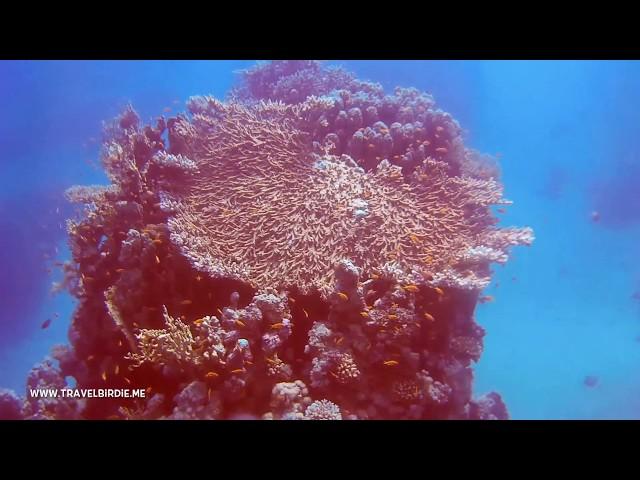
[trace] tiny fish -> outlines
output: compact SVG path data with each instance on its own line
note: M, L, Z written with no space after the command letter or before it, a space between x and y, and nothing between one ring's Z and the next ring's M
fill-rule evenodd
M123 268L119 268L115 270L117 274L118 273L121 273L125 271L125 269Z
M102 381L106 381L107 377L106 371L103 371L101 377L104 380Z
M335 342L337 344L335 345L339 345L343 342L344 338L345 337L338 337Z
M49 327L52 321L50 320L52 319L48 319L44 321L41 326L41 329L45 329Z
M247 371L243 368L238 368L240 369L235 369L230 372L231 373L244 373Z
M497 212L502 214L506 213L506 210L504 208L500 208L496 210L498 211Z
M389 314L388 317L390 320L396 320L398 319L397 315L391 314Z
M281 322L273 324L269 327L272 329L274 329L278 330L284 327L284 324Z
M437 132L441 132L445 129L441 126L437 126L436 129Z
M418 237L414 234L410 234L409 236L410 240L414 243L419 243L420 241Z
M159 245L163 243L164 242L160 239L154 239L152 243Z
M219 313L222 317L223 313L219 308L217 309L216 309L218 313Z
M584 378L584 385L590 388L597 386L599 380L597 376L589 375Z
M190 305L194 302L191 301L193 300L187 299L184 300L179 303L182 305Z
M344 301L348 301L349 298L348 295L342 292L337 293L337 294L340 299Z
M309 315L307 311L305 310L307 309L303 309L303 312L305 316L305 318L309 318Z
M124 381L125 380L127 384L131 384L131 382L127 377L123 377Z
M157 264L161 263L160 262L160 260L158 256L156 254L155 259Z
M239 319L235 321L236 325L240 326L241 327L246 327L246 324L240 320Z
M487 296L483 296L479 297L478 301L482 304L492 302L494 301L494 297L490 295L485 295Z
M204 322L204 319L202 318L198 319L197 318L194 322L194 324L199 326L200 325Z
M295 299L290 297L289 299L288 299L290 303L295 304Z
M443 289L439 287L435 287L434 289L438 295L443 296L444 294L444 293Z
M376 274L374 274L372 273L370 277L372 278L370 279L376 280L380 279L380 276Z
M407 285L402 288L405 290L405 291L415 293L419 291L419 289L416 285L412 284L411 285Z
M439 147L434 150L438 153L444 154L448 153L448 149L444 147Z
M120 369L119 364L116 364L114 371L114 374L117 376L119 373Z
M369 318L369 316L368 312L364 311L360 311L362 312L359 312L360 316L362 316L364 318Z
M211 371L210 371L204 376L207 378L216 378L220 375L218 373Z
M388 360L383 362L385 366L396 366L400 363L398 361L394 360Z
M424 313L424 318L429 321L434 323L435 319L432 315L427 312Z

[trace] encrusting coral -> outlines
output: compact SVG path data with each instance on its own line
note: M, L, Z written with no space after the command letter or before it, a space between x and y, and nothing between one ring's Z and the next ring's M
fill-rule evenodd
M490 282L490 263L506 263L510 246L531 244L534 236L529 228L498 228L490 206L505 204L495 162L463 146L460 127L450 115L435 108L433 98L414 89L398 89L388 96L379 85L358 80L347 72L310 61L264 63L244 73L242 86L234 90L226 103L210 97L192 97L187 112L143 127L132 107L106 126L102 162L112 185L69 188L68 199L85 206L81 216L67 222L73 260L65 264L63 285L79 300L69 331L70 347L58 347L53 355L60 365L49 385L73 376L79 388L143 388L146 398L89 398L81 402L48 398L49 406L28 398L22 405L6 392L0 392L0 413L8 417L174 419L267 418L275 419L476 418L508 418L508 412L497 393L472 400L473 364L482 354L484 330L474 322L473 313L480 291ZM52 364L33 371L33 381L43 382Z

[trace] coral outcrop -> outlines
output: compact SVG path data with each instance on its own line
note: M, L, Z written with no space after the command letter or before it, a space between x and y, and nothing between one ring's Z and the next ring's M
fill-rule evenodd
M481 291L490 281L490 264L507 262L511 246L532 244L530 228L499 228L490 208L505 204L495 162L463 146L460 125L448 114L437 109L432 97L416 90L399 88L389 96L379 85L358 80L347 72L310 61L264 63L244 73L241 86L224 102L210 97L192 97L185 113L144 126L131 106L105 127L102 162L111 182L109 186L73 187L67 193L69 200L83 206L77 218L67 221L72 260L65 264L63 285L80 301L72 317L68 346L54 349L59 368L48 361L31 373L28 385L64 388L66 377L74 377L77 389L141 388L145 398L27 399L0 390L0 415L10 418L218 419L242 418L333 420L344 419L508 418L507 410L497 393L472 400L473 363L482 355L484 330L474 322L474 309Z

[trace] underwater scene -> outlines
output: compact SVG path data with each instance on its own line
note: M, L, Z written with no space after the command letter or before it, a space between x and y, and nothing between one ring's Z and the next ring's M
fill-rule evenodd
M215 60L29 61L0 61L3 102L0 124L0 419L217 420L640 419L640 135L640 63L636 61L489 60L245 61Z

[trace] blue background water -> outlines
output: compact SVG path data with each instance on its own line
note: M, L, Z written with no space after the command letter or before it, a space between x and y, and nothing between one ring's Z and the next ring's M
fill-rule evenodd
M476 370L475 393L496 390L502 393L514 418L640 418L640 302L631 297L640 286L640 269L636 261L640 235L640 164L638 160L640 113L640 64L636 62L536 61L387 61L339 62L362 77L381 82L389 91L396 85L417 87L432 93L441 107L453 114L467 131L467 144L486 153L500 154L507 197L516 202L503 217L505 225L531 225L538 237L533 247L516 249L508 266L495 268L495 283L487 290L496 300L478 307L477 318L486 329L485 352ZM51 296L48 292L53 277L47 271L52 261L44 257L69 258L64 242L63 217L71 212L60 196L63 189L72 184L105 183L104 173L89 164L98 158L101 121L113 117L130 101L147 121L168 109L179 110L190 95L210 93L221 99L235 80L234 71L252 65L248 61L0 62L2 105L0 112L0 297L0 385L23 391L26 372L57 342L65 342L73 301L66 295ZM599 378L595 388L584 385L586 375ZM47 330L39 328L48 317L54 320ZM597 223L590 216L594 209L601 214Z

